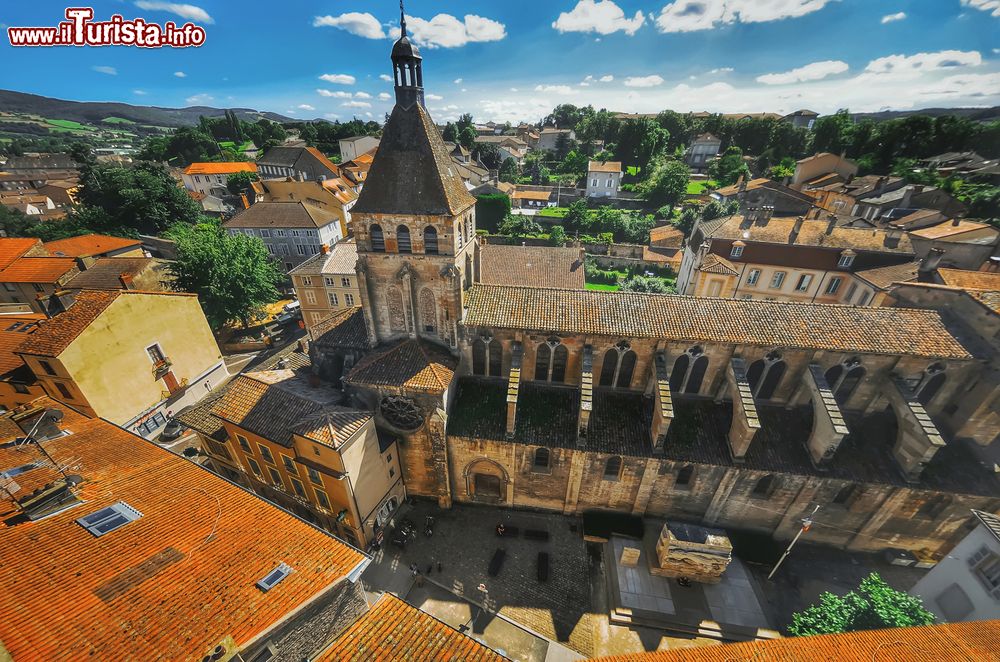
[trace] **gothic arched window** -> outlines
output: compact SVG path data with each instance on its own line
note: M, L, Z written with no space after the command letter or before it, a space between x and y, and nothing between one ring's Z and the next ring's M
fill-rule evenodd
M374 252L385 252L385 243L383 230L379 224L372 224L369 229L371 241L371 250Z
M537 471L543 471L549 469L550 459L550 452L548 448L540 447L535 450L533 460L533 469Z
M695 359L688 375L687 383L684 392L689 394L693 394L697 395L700 391L702 382L708 366L709 360L707 356L703 354Z
M946 376L944 372L944 368L940 363L935 363L928 367L924 374L918 389L917 397L920 403L926 407L940 390L946 380Z
M500 377L502 369L503 349L502 343L497 339L494 338L488 345L488 353L489 357L488 362L489 372L489 376L496 377Z
M605 353L600 376L599 383L602 386L613 386L618 363L618 354L616 348L610 348Z
M551 350L547 343L543 343L537 346L536 353L535 371L534 378L538 381L549 381L549 368L551 357Z
M768 498L774 490L775 482L775 477L771 474L767 474L759 479L753 488L751 496L762 498Z
M635 351L629 349L621 355L618 377L616 384L617 388L629 388L631 385L633 374L637 359Z
M412 253L412 245L410 233L408 227L404 225L400 225L397 229L397 248L399 253Z
M472 344L473 374L487 376L487 344L481 339L475 339Z
M424 229L424 250L425 254L438 254L438 238L437 231L433 226L429 226Z
M560 344L553 349L553 356L551 374L549 379L553 382L565 382L566 365L568 358L568 350L564 345Z
M751 391L755 398L766 400L771 399L780 382L786 367L780 353L775 351L770 353L764 358L752 363L747 372L747 378Z
M867 372L856 357L831 367L826 371L825 376L827 383L839 405L844 407Z
M605 352L599 383L602 386L611 386L619 388L630 388L637 358L636 354L630 347L629 343L623 340Z
M674 363L670 378L670 389L672 393L678 393L682 392L690 361L688 354L686 353L678 356Z
M425 287L420 291L419 298L419 307L421 322L421 328L426 333L437 333L437 319L436 321L437 309L434 294L429 288Z
M535 381L565 382L566 364L568 360L568 349L560 343L558 338L553 337L542 343L536 348Z

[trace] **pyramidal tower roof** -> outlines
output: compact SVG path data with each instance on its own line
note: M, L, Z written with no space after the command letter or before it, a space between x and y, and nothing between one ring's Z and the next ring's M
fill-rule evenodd
M353 209L353 213L396 214L457 215L477 202L466 188L437 128L423 104L422 60L416 47L411 45L405 29L405 19L401 8L401 37L394 45L392 55L396 103L384 130L380 143L359 198Z

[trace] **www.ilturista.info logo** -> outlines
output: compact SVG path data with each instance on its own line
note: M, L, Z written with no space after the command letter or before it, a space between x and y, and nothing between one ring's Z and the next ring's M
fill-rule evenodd
M65 10L66 20L53 27L8 27L7 32L11 45L16 47L89 46L133 46L145 48L172 47L176 48L197 47L204 44L206 36L205 29L188 21L180 27L170 20L162 25L139 18L127 20L120 15L114 15L107 21L93 21L94 11L88 7L72 7Z

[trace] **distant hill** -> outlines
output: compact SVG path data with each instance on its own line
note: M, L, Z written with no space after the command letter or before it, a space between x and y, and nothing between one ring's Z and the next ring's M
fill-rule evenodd
M853 119L871 119L877 121L883 121L903 117L907 117L915 115L938 116L951 115L968 118L975 121L989 121L1000 119L1000 106L986 108L932 108L902 111L885 111L873 113L852 113Z
M192 126L197 124L199 116L214 117L223 115L226 110L204 106L195 106L183 108L170 108L147 106L138 106L115 102L77 102L0 89L0 110L8 112L33 114L48 118L69 120L97 124L106 118L118 118L145 125L172 127ZM254 121L263 118L279 122L292 122L297 120L274 113L244 108L234 108L236 115L243 120Z

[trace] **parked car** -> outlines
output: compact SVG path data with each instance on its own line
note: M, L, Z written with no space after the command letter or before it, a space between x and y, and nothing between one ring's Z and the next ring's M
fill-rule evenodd
M299 301L293 301L283 306L284 313L296 313L300 311L301 305Z
M160 436L160 440L168 440L166 441L177 439L184 431L187 428L175 418L171 418L167 422Z

